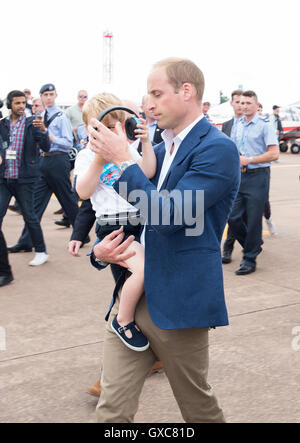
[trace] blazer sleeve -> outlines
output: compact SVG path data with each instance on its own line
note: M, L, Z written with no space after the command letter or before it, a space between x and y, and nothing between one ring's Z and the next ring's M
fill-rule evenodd
M83 242L89 233L93 226L95 222L96 217L95 216L95 212L92 207L90 200L85 200L80 207L74 223L72 235L70 240L75 240Z
M0 135L0 154L2 158L3 161L4 159L4 151L3 147L1 133Z
M34 138L35 142L40 146L38 147L44 151L44 152L48 152L50 149L51 145L49 137L48 131L44 132L43 133L40 129L33 126L33 130Z

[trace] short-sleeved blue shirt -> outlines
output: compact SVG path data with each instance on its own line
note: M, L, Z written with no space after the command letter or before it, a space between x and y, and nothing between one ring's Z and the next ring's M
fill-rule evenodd
M278 145L278 139L274 128L271 123L266 121L257 114L256 114L252 120L247 123L244 116L240 119L236 130L234 140L241 154L247 157L262 155L268 151L268 147L274 145ZM248 169L267 167L271 165L271 163L261 163L257 164L249 164Z

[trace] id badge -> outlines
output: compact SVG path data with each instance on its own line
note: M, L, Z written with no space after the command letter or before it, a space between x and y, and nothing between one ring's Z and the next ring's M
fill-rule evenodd
M17 152L15 150L7 149L6 152L6 160L16 160L17 156Z

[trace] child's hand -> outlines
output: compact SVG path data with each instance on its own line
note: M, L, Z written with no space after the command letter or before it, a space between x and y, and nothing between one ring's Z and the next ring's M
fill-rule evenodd
M146 121L142 118L140 118L141 124L138 124L137 127L138 129L135 130L136 136L138 139L139 137L142 143L149 142L150 142L149 135L148 126L147 128Z

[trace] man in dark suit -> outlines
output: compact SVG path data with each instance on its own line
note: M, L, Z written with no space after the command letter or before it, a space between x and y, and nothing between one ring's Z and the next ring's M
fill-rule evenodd
M231 119L223 123L222 128L222 132L224 132L228 137L232 138L234 137L234 133L236 130L236 126L239 119L243 116L241 104L240 105L241 98L243 91L239 89L234 91L233 91L231 95L231 101L230 103L233 109L234 113L234 117Z
M207 382L208 364L209 328L228 325L228 319L224 293L220 245L222 234L239 186L240 178L240 164L238 151L234 143L214 127L202 114L202 101L204 86L204 77L199 68L191 61L182 59L167 59L156 64L148 79L149 105L160 127L166 129L163 134L164 142L156 147L157 173L151 181L147 179L139 167L128 157L127 142L121 127L117 125L117 133L112 133L96 120L91 121L93 126L89 128L92 151L117 165L122 172L121 178L114 186L116 191L123 195L126 186L129 201L132 191L141 193L139 209L146 221L140 241L145 245L145 294L137 307L135 321L151 343L147 351L136 353L125 347L113 332L109 323L106 329L102 385L103 389L97 409L99 422L132 422L137 411L139 395L148 372L157 356L162 362L185 422L221 422L225 420L212 389ZM105 263L121 263L132 255L125 251L133 238L122 243L123 236L120 230L108 236L94 247L91 261L98 269ZM118 285L112 305L111 315L116 314L118 307ZM188 212L198 215L189 221ZM163 222L165 217L169 215L169 223Z
M243 91L239 89L232 92L231 97L231 105L234 111L234 117L231 119L223 123L222 128L222 132L224 132L228 137L233 138L235 134L238 120L243 116L242 109L240 102ZM228 264L232 261L231 257L234 246L235 238L229 226L228 228L226 241L224 243L223 247L222 264Z
M48 261L48 256L39 219L34 208L34 194L35 188L39 175L39 149L43 150L45 155L51 147L49 137L43 122L32 117L26 118L25 111L26 102L25 95L22 91L14 90L7 95L7 106L10 111L10 116L0 121L0 132L2 139L2 149L0 145L0 156L2 160L0 167L0 228L12 196L18 201L29 235L32 240L31 245L20 245L19 252L31 252L33 245L36 253L34 259L28 264L31 266L40 266Z

